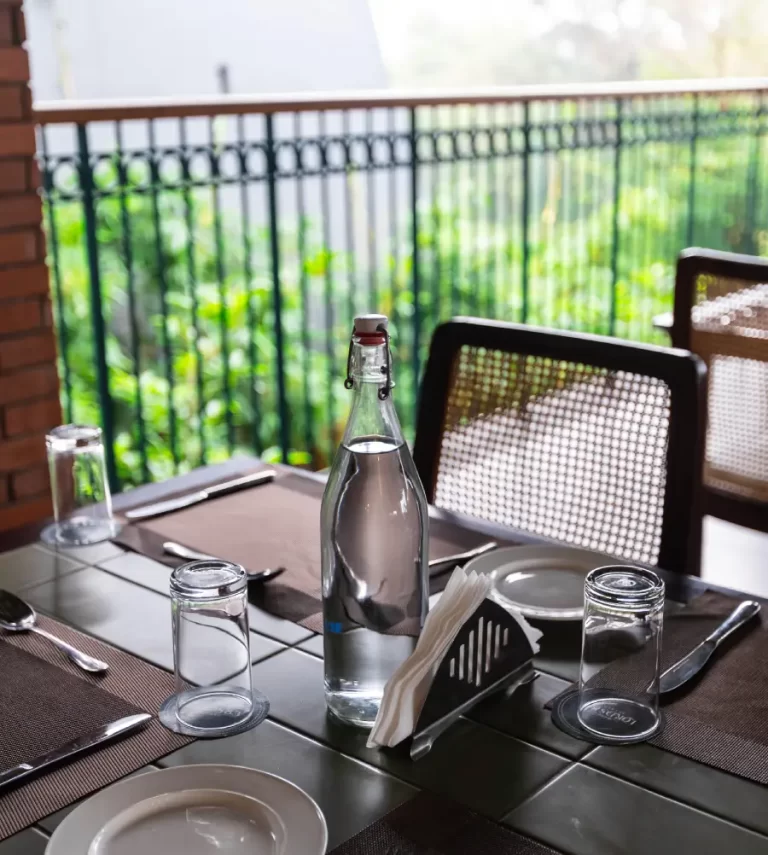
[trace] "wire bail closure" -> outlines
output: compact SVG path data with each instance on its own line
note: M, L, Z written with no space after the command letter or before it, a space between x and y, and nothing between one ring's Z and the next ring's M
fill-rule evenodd
M385 343L386 365L381 368L382 374L386 375L386 380L385 385L378 389L378 399L385 400L389 395L391 387L392 389L390 338L387 328L383 324L377 325L377 330L384 335ZM345 389L350 390L354 387L354 382L352 378L352 359L354 339L356 331L353 327L353 332L350 341L347 360L347 375L344 384Z

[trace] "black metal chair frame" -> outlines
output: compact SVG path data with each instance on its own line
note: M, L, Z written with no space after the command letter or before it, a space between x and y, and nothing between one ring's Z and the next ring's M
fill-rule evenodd
M676 271L673 320L670 332L673 347L689 350L691 342L692 317L697 279L703 275L710 275L728 279L736 279L757 284L768 283L768 260L749 255L697 248L688 248L679 254ZM743 497L721 491L703 484L702 501L703 513L737 524L768 533L768 505Z
M459 317L440 325L434 333L420 394L414 457L430 503L434 502L443 428L451 381L451 368L460 349L466 346L573 362L611 371L623 371L659 379L670 389L670 422L666 456L667 472L658 566L671 571L698 575L701 550L701 486L706 418L706 368L702 360L687 351L626 342L610 338L472 318Z

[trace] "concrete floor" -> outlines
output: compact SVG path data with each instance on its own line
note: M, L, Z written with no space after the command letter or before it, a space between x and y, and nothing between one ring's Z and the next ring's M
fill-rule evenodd
M711 517L705 517L703 533L702 568L702 579L760 596L768 598L768 534L748 529Z

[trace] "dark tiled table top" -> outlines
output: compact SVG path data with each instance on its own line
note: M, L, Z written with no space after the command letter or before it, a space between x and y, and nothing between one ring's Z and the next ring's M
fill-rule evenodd
M226 739L195 743L160 761L159 766L214 762L253 766L293 780L319 802L329 824L330 848L342 842L423 788L441 793L571 855L629 855L737 852L741 855L768 854L768 789L649 746L594 749L555 730L543 705L574 677L579 652L578 627L549 627L538 663L539 679L512 695L489 699L437 741L430 755L415 764L402 752L381 752L365 748L365 734L347 728L326 717L322 686L322 640L299 627L250 608L255 685L271 697L271 720L253 731ZM165 668L172 667L168 568L106 544L59 555L37 544L0 554L0 586L19 592L38 608ZM64 811L0 844L0 855L42 854L48 838ZM178 488L178 482L138 490L130 500L150 501ZM252 459L233 460L219 468L223 480L253 468ZM677 579L670 587L682 598L694 593L701 583ZM183 488L212 477L209 472L184 475Z

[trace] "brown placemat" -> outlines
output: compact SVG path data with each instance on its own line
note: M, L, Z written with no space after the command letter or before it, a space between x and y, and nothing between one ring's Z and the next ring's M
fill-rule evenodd
M420 793L333 850L329 855L470 855L557 855L557 851L472 812L460 805L427 793Z
M768 669L764 666L768 655L768 615L761 611L760 617L738 631L718 649L703 672L695 679L662 699L665 721L664 729L649 742L660 748L736 775L768 785ZM662 671L671 666L708 636L741 601L711 591L695 599L689 607L665 618L662 642ZM646 652L632 655L600 672L590 683L624 685L629 692L642 689L634 674L647 674Z
M33 634L11 634L0 637L0 768L5 769L38 756L104 724L140 711L156 714L160 705L174 690L174 681L171 675L135 657L44 616L39 617L41 626L89 654L108 662L110 669L104 676L85 674L48 641ZM0 839L3 839L183 746L192 740L168 731L154 718L142 730L28 781L0 795Z
M114 542L174 568L183 562L163 552L163 541L171 540L196 550L238 563L253 573L268 567L285 566L286 572L267 584L253 587L248 596L253 604L276 616L290 620L316 632L322 632L322 607L320 577L320 508L325 483L280 470L274 482L201 503L175 513L124 526ZM442 521L430 520L430 558L439 558L477 546L489 540L485 536ZM450 572L431 579L430 593L441 591L450 577Z

